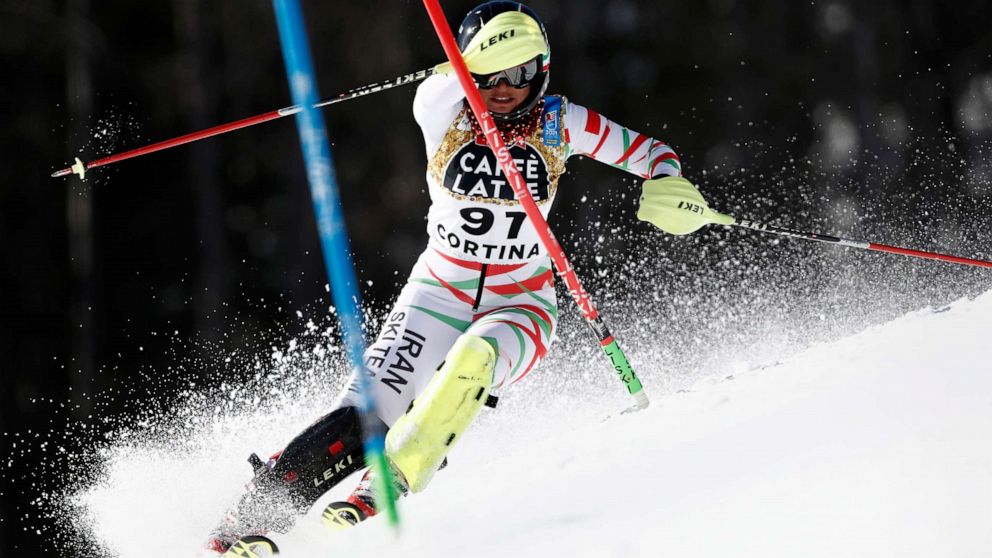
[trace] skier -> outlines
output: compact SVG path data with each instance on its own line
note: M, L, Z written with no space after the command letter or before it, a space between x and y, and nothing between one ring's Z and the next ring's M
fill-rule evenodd
M431 206L428 215L428 242L378 336L364 356L382 425L387 428L386 453L401 492L422 491L480 410L500 392L531 373L548 351L555 334L557 311L552 265L534 227L529 223L465 99L465 94L447 62L417 89L412 112L424 135ZM666 143L629 129L563 97L547 94L551 52L544 26L532 9L513 1L489 1L468 12L458 31L458 45L509 150L542 213L547 217L569 158L581 154L646 179L637 217L674 234L686 234L721 216L710 211L694 187L682 177L679 157ZM353 386L346 392L338 408L311 425L266 463L252 455L256 475L247 493L211 537L208 547L222 553L239 537L286 529L328 489L364 466L362 434ZM376 514L368 472L346 502L333 503L323 514L328 523L347 527ZM698 207L678 207L675 200L698 199Z

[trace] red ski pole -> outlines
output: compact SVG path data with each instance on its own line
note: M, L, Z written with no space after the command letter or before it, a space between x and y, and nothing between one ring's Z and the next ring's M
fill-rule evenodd
M591 298L583 287L565 254L535 202L499 133L492 116L487 109L463 59L438 0L424 0L424 4L448 58L453 65L471 108L481 126L489 146L493 151L515 195L538 234L543 245L550 256L559 275L564 282L586 321L598 337L604 352L610 360L619 377L635 400L635 405L627 410L631 411L648 407L649 401L642 385L619 346L604 324Z
M77 173L83 179L86 171L95 168L196 141L298 113L302 108L295 105L191 133L85 163L78 158L71 167L54 172L51 176L55 178ZM325 98L317 102L314 107L319 108L403 85L419 82L434 74L434 69L430 68L402 76L386 82L369 84L337 95Z
M855 248L896 254L973 266L992 268L992 262L955 256L898 247L862 241L852 240L809 232L803 232L749 220L738 220L733 225L753 230L785 236L840 245Z

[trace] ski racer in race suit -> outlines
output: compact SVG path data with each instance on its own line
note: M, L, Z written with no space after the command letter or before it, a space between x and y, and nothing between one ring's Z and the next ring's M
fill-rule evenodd
M464 91L446 63L417 89L412 112L424 135L431 206L428 215L428 243L365 358L380 419L388 430L385 446L402 491L420 491L484 403L533 371L548 351L555 336L557 308L552 265L533 225L528 221L466 101ZM546 33L536 14L517 2L495 1L472 9L458 31L459 46L518 168L543 215L547 217L569 158L584 155L645 179L656 179L646 187L638 216L678 235L693 231L706 222L694 212L672 208L671 192L689 193L713 217L695 188L681 176L680 159L666 143L625 127L560 95L546 95L551 58ZM328 489L364 465L356 392L350 387L338 408L313 424L266 464L253 456L257 475L250 489L211 540L211 548L223 552L238 536L288 528L296 514L304 512ZM350 525L376 513L368 473L350 498L324 513L329 524ZM454 423L454 427L438 430L438 422ZM458 407L468 393L470 408Z

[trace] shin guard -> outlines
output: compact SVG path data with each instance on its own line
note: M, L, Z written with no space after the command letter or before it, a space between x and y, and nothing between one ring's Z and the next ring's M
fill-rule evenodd
M496 352L490 343L478 336L463 334L456 341L448 353L445 361L410 408L389 430L386 437L386 454L411 491L415 493L423 490L430 481L450 449L466 430L487 400L496 359Z
M308 427L291 441L284 450L265 463L253 454L250 460L255 470L255 475L246 493L230 513L224 528L238 535L260 533L268 531L284 532L325 493L351 473L364 467L363 437L358 409L344 406L324 416Z

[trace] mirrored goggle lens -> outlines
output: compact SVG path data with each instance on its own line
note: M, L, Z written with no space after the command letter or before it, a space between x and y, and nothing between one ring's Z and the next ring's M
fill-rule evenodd
M537 76L540 65L540 57L537 57L524 64L495 73L486 75L481 75L473 74L476 84L482 89L490 89L496 87L500 81L505 80L510 86L518 88L526 87Z

